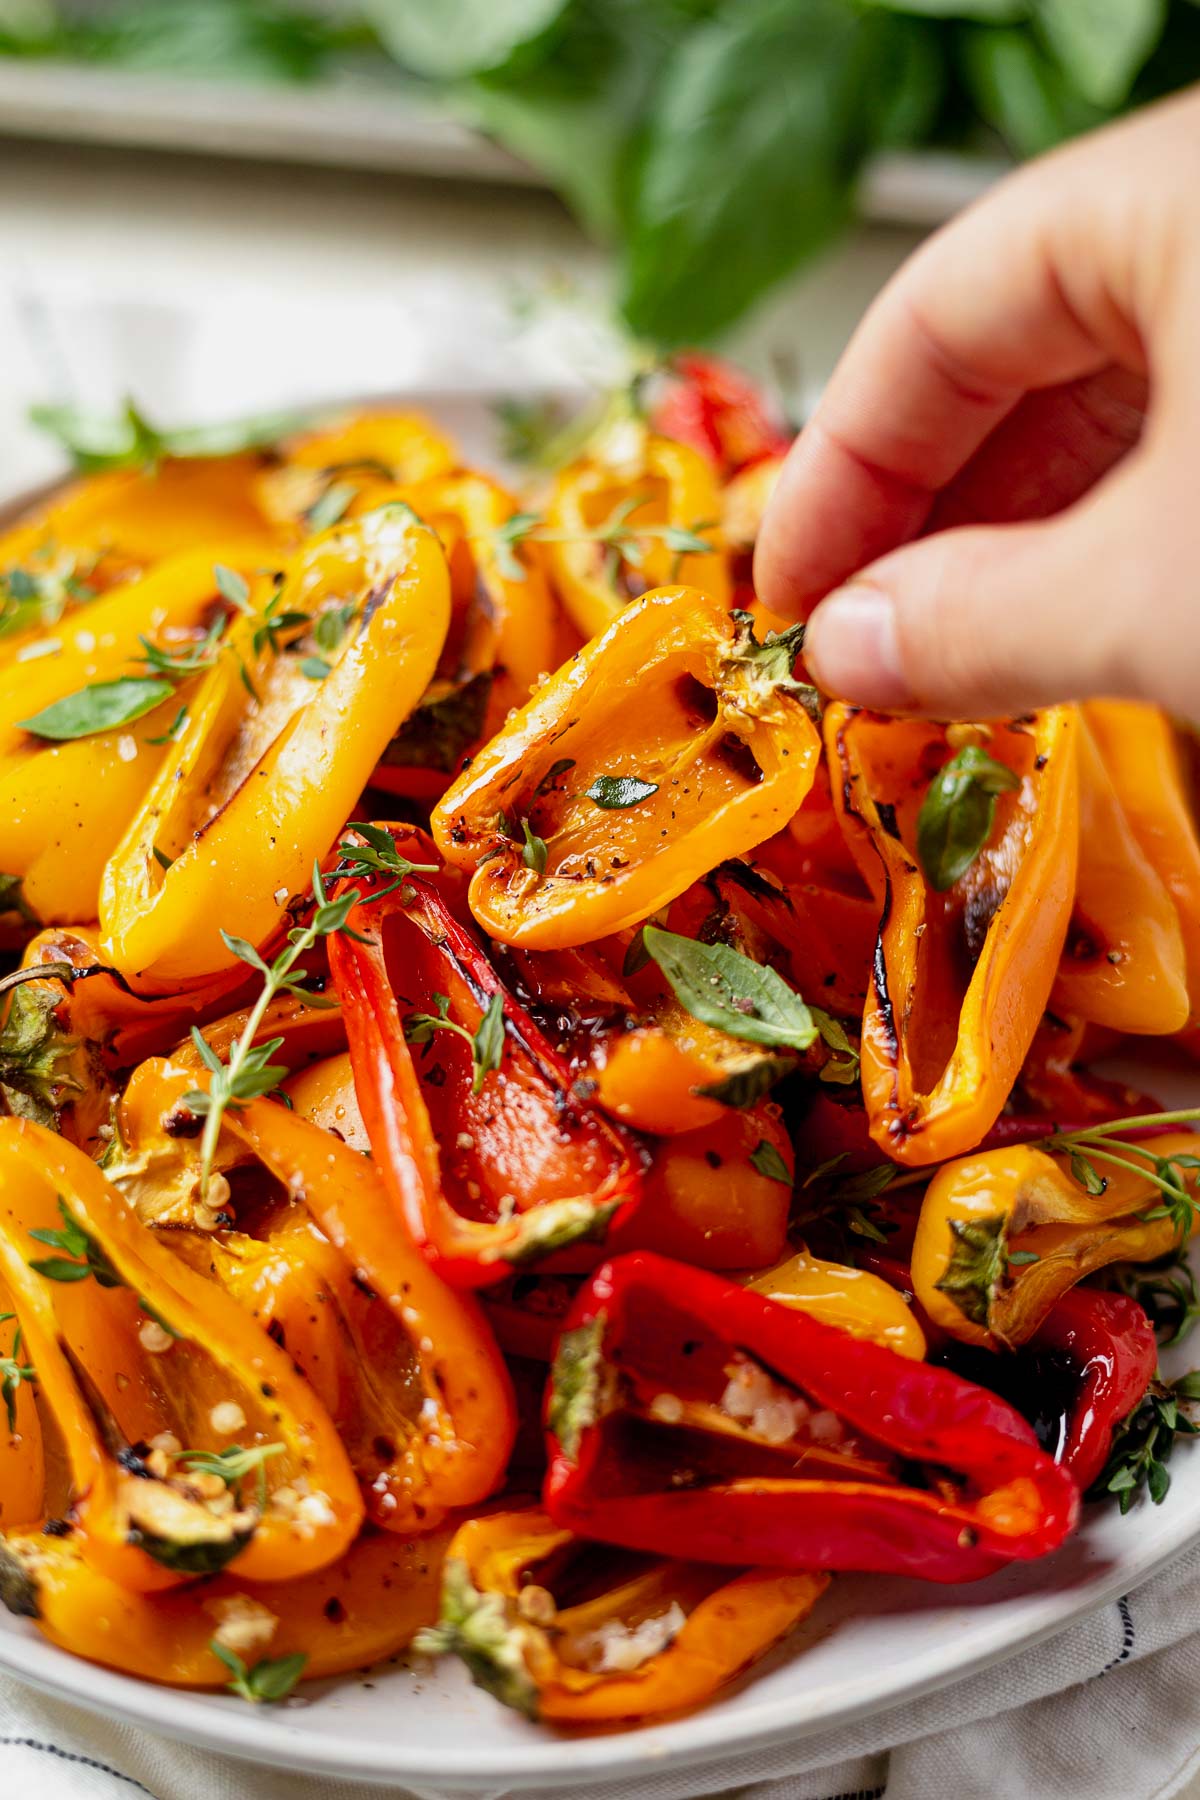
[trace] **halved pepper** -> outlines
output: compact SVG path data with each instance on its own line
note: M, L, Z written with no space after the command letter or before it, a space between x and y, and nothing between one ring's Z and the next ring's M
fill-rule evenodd
M639 922L683 892L717 862L741 854L772 834L794 813L813 778L821 745L791 671L798 640L784 637L756 645L745 615L729 615L714 597L686 587L648 593L547 683L481 752L439 803L432 820L435 839L448 861L474 870L469 893L472 911L491 937L532 949L573 947Z
M576 1094L565 1062L502 982L482 950L429 881L413 874L397 892L383 896L384 881L354 879L363 900L350 914L349 927L367 941L342 933L330 941L330 963L343 1011L359 1100L383 1180L409 1233L444 1278L462 1286L483 1285L580 1238L602 1238L614 1216L634 1202L640 1190L643 1157L635 1143ZM440 1014L452 1028L429 1027L416 1057L406 1041L405 1026ZM472 1042L485 1027L485 1012L493 1019L494 1054L481 1060Z
M1122 795L1101 751L1088 716L1083 714L1076 733L1079 774L1079 862L1069 926L1051 1001L1054 1010L1121 1033L1166 1035L1183 1029L1190 1016L1188 955L1179 912L1166 878L1174 859L1159 838L1158 851L1168 865L1161 874L1141 840L1126 806L1131 787L1149 787L1158 771L1140 767L1122 771ZM1137 804L1143 817L1143 835L1151 835L1150 817L1156 802L1148 796ZM1184 880L1182 868L1175 867L1173 880Z
M548 1402L551 1461L543 1501L554 1523L611 1543L721 1563L768 1562L779 1567L878 1570L949 1582L979 1578L1010 1561L1040 1557L1060 1544L1076 1522L1079 1496L1073 1480L1039 1449L1032 1430L1007 1403L940 1368L912 1360L712 1275L641 1252L604 1265L578 1297L559 1346Z
M852 850L881 907L881 924L862 1036L862 1084L873 1137L897 1162L920 1166L960 1154L982 1138L1001 1112L1050 997L1073 895L1077 836L1076 713L1066 707L987 727L987 753L1020 777L1017 790L999 795L992 837L948 892L936 893L924 878L915 848L917 816L931 779L952 754L945 727L921 721L886 719L838 703L825 712L825 735L838 809Z
M1164 1132L1155 1136L1120 1138L1113 1146L1125 1158L1139 1159L1131 1169L1103 1160L1093 1169L1104 1190L1092 1193L1071 1171L1069 1159L1026 1144L988 1151L949 1163L935 1173L922 1202L912 1255L913 1293L931 1319L957 1340L996 1349L1022 1344L1033 1336L1061 1296L1086 1276L1114 1261L1146 1262L1167 1254L1180 1238L1172 1216L1144 1217L1158 1210L1161 1192L1151 1180L1155 1159L1197 1155L1200 1139L1190 1132ZM1178 1172L1191 1191L1196 1187L1196 1172L1186 1162Z
M79 923L95 919L103 869L163 764L173 723L193 684L187 683L133 723L66 741L50 741L24 729L21 722L90 685L148 673L137 660L144 655L143 635L165 649L179 651L195 643L224 606L214 575L214 561L237 565L236 547L217 545L173 555L139 580L118 586L26 647L33 655L8 673L0 703L0 870L21 878L26 905L46 922Z
M630 601L663 584L684 581L710 595L718 607L729 604L730 589L725 557L719 549L680 553L665 534L673 530L714 543L722 506L714 471L704 456L687 444L647 432L637 421L625 420L594 439L587 455L559 473L546 512L546 542L538 546L565 610L585 640L606 630ZM595 535L617 519L624 534L613 546L597 540ZM648 526L656 535L638 538Z
M130 1675L182 1688L222 1688L228 1684L230 1670L211 1649L215 1639L253 1665L260 1658L304 1654L303 1680L316 1679L362 1668L399 1653L436 1616L443 1554L451 1530L444 1526L439 1532L407 1541L388 1535L361 1535L340 1558L319 1570L279 1583L253 1583L237 1570L182 1588L148 1594L126 1588L86 1562L78 1532L64 1537L33 1530L10 1533L0 1542L0 1601L16 1614L33 1619L47 1639L73 1654Z
M735 1575L703 1563L630 1557L576 1537L535 1509L490 1514L462 1525L447 1551L440 1623L418 1639L418 1649L459 1654L477 1684L527 1716L561 1724L643 1719L694 1707L746 1668L808 1614L829 1583L827 1574L754 1569Z
M1191 1020L1200 1013L1200 842L1188 792L1188 780L1178 732L1168 717L1157 707L1134 701L1104 700L1085 703L1083 716L1127 820L1141 850L1166 887L1176 908L1184 945Z
M1143 1308L1129 1296L1075 1286L1060 1296L1028 1344L1030 1352L1056 1354L1069 1360L1075 1377L1075 1392L1062 1421L1058 1443L1052 1447L1057 1461L1071 1473L1083 1493L1092 1485L1107 1462L1114 1431L1138 1405L1154 1377L1158 1359L1157 1338Z
M366 1412L353 1394L338 1401L339 1422L351 1421L360 1467L371 1455L372 1515L395 1530L428 1530L448 1509L479 1503L501 1482L515 1432L511 1385L485 1320L472 1299L449 1288L429 1267L395 1217L378 1170L372 1162L305 1117L266 1098L229 1110L222 1125L221 1150L228 1163L250 1156L281 1184L286 1196L305 1210L348 1267L348 1280L365 1285L364 1298L381 1299L407 1339L408 1351L386 1323L377 1328L383 1355L411 1389L412 1411L388 1402L386 1428L363 1450ZM166 1138L195 1129L196 1122L185 1106L186 1091L206 1085L207 1073L182 1056L176 1062L148 1065L143 1110L157 1109ZM318 1340L306 1354L303 1335L288 1350L321 1381ZM255 1287L252 1270L241 1285L244 1298ZM371 1331L370 1316L356 1318L355 1326ZM252 1329L266 1336L269 1316ZM250 1246L234 1243L233 1251L248 1254Z
M282 926L290 897L308 890L313 862L327 854L385 745L426 687L436 663L450 614L445 561L435 536L406 510L389 507L323 533L294 555L273 601L275 618L310 621L336 618L344 635L330 662L279 654L259 619L246 619L201 686L179 738L105 871L99 906L105 954L129 977L155 989L217 974L237 962L220 937L230 882L238 886L240 935L260 945ZM247 667L258 699L251 699L242 680Z
M27 1120L0 1124L0 1264L44 1406L61 1444L63 1491L47 1491L47 1505L65 1509L90 1564L131 1590L147 1591L222 1568L236 1557L250 1579L283 1581L320 1567L344 1552L362 1520L362 1505L350 1465L325 1410L285 1356L237 1305L186 1268L136 1217L87 1156ZM254 1480L225 1482L211 1463L201 1473L181 1453L218 1455L233 1446L270 1450Z
M868 1270L818 1258L802 1247L748 1278L746 1285L752 1290L786 1306L795 1307L853 1336L882 1344L902 1356L921 1361L926 1354L926 1342L921 1326L907 1302L893 1286Z

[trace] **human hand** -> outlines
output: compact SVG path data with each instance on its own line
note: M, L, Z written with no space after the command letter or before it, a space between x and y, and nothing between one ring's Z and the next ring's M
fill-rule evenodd
M1144 697L1200 722L1200 486L1196 473L1200 407L1200 91L1193 91L1026 166L928 241L890 282L867 313L786 463L759 538L755 567L759 596L780 615L811 618L805 660L825 690L879 709L968 718L1015 714L1042 704L1099 693Z

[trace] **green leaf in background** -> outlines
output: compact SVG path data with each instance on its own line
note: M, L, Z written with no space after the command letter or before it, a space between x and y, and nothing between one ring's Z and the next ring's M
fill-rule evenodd
M455 91L458 104L467 116L512 151L546 173L590 234L605 240L619 235L626 206L630 167L642 127L651 106L655 80L667 54L682 35L682 26L662 0L576 0L554 40L553 54L530 68L522 64L517 75L490 75L463 84Z
M28 413L32 423L53 437L70 453L77 467L84 472L153 465L165 458L200 459L230 455L271 445L313 421L311 412L270 413L211 425L160 430L148 421L132 399L126 399L122 412L115 416L96 415L68 405L33 405Z
M1056 61L1046 54L1026 31L1014 28L968 27L962 29L959 47L962 76L980 115L993 126L1013 152L1022 156L1034 156L1062 141L1101 122L1106 114L1080 97Z
M385 44L402 64L415 73L431 79L456 79L501 68L552 31L567 6L569 0L366 0L366 10Z
M870 3L887 10L909 15L918 15L932 19L974 21L990 23L1013 23L1027 18L1029 13L1029 0L870 0Z
M670 62L653 100L625 249L623 310L634 331L670 345L710 337L734 321L757 296L830 238L849 216L853 175L875 139L877 114L895 76L894 46L906 23L880 10L865 11L845 0L729 0L712 19L694 28Z
M168 680L149 677L128 677L89 685L52 703L32 717L18 722L21 729L52 742L76 740L134 722L173 694L173 684Z
M1035 0L1034 15L1043 37L1077 91L1086 100L1099 107L1114 107L1127 98L1136 76L1160 38L1167 20L1167 0Z

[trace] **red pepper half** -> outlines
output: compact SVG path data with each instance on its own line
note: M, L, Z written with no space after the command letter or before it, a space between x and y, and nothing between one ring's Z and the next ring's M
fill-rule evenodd
M377 899L387 880L354 880L364 899L348 921L365 942L343 933L330 941L330 966L341 1002L359 1102L381 1174L412 1236L444 1279L460 1286L484 1286L579 1239L603 1239L613 1215L632 1206L640 1191L644 1158L635 1141L573 1093L571 1070L514 997L431 881L413 874L393 893ZM471 1041L497 996L502 1023L497 1066L477 1079ZM411 1048L404 1032L417 1015L439 1016L457 1030L433 1026L420 1048Z
M1076 1522L1079 1500L1074 1479L1039 1448L1033 1430L1007 1402L942 1368L910 1360L713 1275L643 1252L605 1263L578 1296L559 1347L547 1402L551 1457L544 1502L554 1522L601 1541L721 1563L896 1572L949 1583L980 1578L1012 1560L1034 1559L1058 1547Z
M1063 1352L1078 1370L1078 1389L1063 1421L1057 1458L1083 1491L1091 1486L1107 1462L1114 1430L1139 1404L1156 1372L1158 1349L1155 1335L1144 1309L1129 1296L1076 1286L1062 1295L1027 1346L1032 1352Z

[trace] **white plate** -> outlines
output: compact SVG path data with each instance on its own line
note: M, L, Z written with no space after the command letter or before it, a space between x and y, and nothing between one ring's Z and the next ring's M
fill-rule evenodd
M803 1628L719 1701L680 1721L569 1737L531 1725L474 1688L457 1663L390 1665L369 1674L306 1685L301 1698L274 1709L254 1709L233 1698L160 1689L82 1662L44 1642L33 1625L0 1613L0 1667L94 1711L120 1717L171 1737L266 1764L339 1778L401 1784L420 1800L530 1792L562 1794L602 1780L608 1795L644 1800L644 1777L672 1772L674 1795L709 1794L744 1777L745 1759L947 1685L1061 1630L1082 1615L1124 1594L1200 1534L1200 1448L1184 1444L1172 1463L1172 1486L1162 1507L1141 1500L1125 1518L1113 1506L1089 1507L1077 1535L1053 1558L1012 1568L977 1585L945 1588L899 1579L839 1577ZM472 455L488 455L490 415L480 396L406 395L452 425ZM1144 1060L1115 1071L1174 1107L1200 1103L1200 1075ZM1164 1359L1168 1374L1183 1372L1195 1347L1187 1345Z

